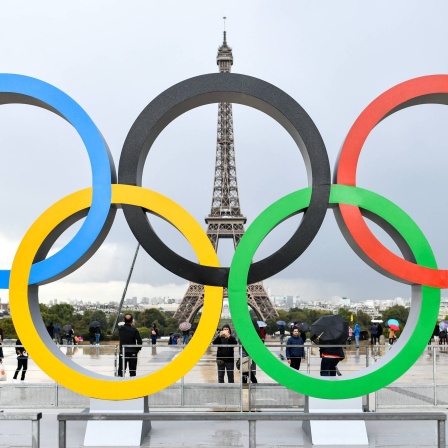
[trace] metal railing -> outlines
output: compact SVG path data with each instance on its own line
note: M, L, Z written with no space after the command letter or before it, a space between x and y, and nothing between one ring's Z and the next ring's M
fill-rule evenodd
M42 417L42 412L32 413L26 412L8 412L0 411L0 421L26 420L30 420L32 424L32 448L40 448L40 421Z
M182 413L166 412L164 413L128 413L124 414L116 413L91 414L87 413L64 413L58 414L59 429L58 434L59 448L67 448L66 425L67 421L141 421L145 420L158 421L247 421L249 425L249 448L256 448L256 421L309 421L313 420L328 421L355 421L424 421L433 420L437 421L437 448L445 448L445 438L446 414L442 413L330 413L302 413L292 412L258 413L245 412L233 413Z
M448 404L448 383L446 374L446 370L448 365L448 345L428 345L426 350L414 366L397 381L380 390L375 393L375 409L389 409L433 407L442 407L446 408ZM412 373L418 369L421 371L425 368L425 375L415 375ZM422 360L426 357L427 359L424 366Z
M236 410L286 408L302 409L304 404L304 396L289 390L274 381L257 366L258 384L243 385L241 372L235 369L235 384L217 384L216 346L211 346L193 369L177 382L168 388L150 396L150 407L155 408L169 407L198 408L232 408ZM414 366L397 381L375 393L364 397L364 408L369 410L448 406L448 381L446 375L448 367L448 346L431 345L424 353ZM10 384L17 363L14 345L3 344L4 358L3 363L8 375L7 382L0 382L3 408L24 408L85 407L88 403L88 399L68 390L54 382L36 365L31 356L28 363L27 384ZM113 377L117 369L119 349L116 345L103 344L99 346L82 345L78 346L60 346L61 350L75 362L85 368L100 374ZM355 345L347 346L345 352L346 358L337 365L343 375L372 365L389 351L390 345L374 346L368 344L356 349ZM149 374L163 367L171 361L185 346L169 346L159 341L157 346L143 345L139 355L137 375ZM320 368L319 347L314 345L305 345L306 360L302 362L300 370L311 375L318 376ZM278 341L266 342L266 346L272 354L285 362L285 345L280 345ZM235 347L235 359L241 358L241 345ZM249 407L243 406L243 402L249 403ZM249 392L243 390L248 387Z

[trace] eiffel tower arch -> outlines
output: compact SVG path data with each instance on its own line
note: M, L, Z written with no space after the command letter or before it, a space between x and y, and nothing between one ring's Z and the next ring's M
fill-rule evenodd
M217 142L214 180L211 209L210 214L206 217L207 229L207 234L216 252L220 238L232 238L235 249L244 234L246 219L241 213L237 182L233 125L232 103L219 103L218 110ZM186 321L192 322L204 303L204 285L190 282L188 289L174 316L179 322ZM248 304L261 320L278 317L278 315L261 281L247 286L247 292ZM220 72L230 72L233 61L232 49L226 43L226 31L224 31L223 44L218 48L217 62ZM227 288L224 288L223 301L227 296Z

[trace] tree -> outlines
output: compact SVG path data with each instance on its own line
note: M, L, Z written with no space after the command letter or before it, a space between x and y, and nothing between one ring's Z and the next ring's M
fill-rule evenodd
M151 338L151 331L149 328L143 327L139 327L141 328L137 328L142 339L147 339Z
M136 327L145 327L150 328L155 322L159 327L164 327L166 322L166 318L164 314L158 310L154 308L149 308L139 314L136 320Z
M0 322L0 327L2 328L4 337L6 339L17 339L17 335L13 322L11 318L3 318Z
M356 314L355 316L354 314L354 323L358 323L359 324L361 328L370 330L372 317L366 313L360 310L358 310Z
M266 333L269 334L273 334L277 331L279 326L275 323L280 319L277 318L275 319L267 319L266 324L267 322Z
M403 328L407 321L409 314L409 309L404 307L400 305L396 305L392 307L387 309L382 313L382 317L385 323L390 319L397 319L400 324Z
M163 330L163 335L167 335L171 332L179 332L179 323L176 319L172 317L169 317L166 319L165 326L162 330Z
M351 319L352 313L351 311L345 308L339 308L338 313L342 318L346 320L350 323L351 323Z
M285 310L278 310L278 318L275 320L282 320L288 323L288 312Z
M115 321L116 315L117 314L110 314L108 318L108 323L107 328L110 332L112 329L112 327ZM124 320L119 318L117 322L122 321ZM120 315L119 317L121 317Z
M50 307L46 307L46 305L40 304L41 312L44 310L45 316L44 321L47 325L51 322L56 323L60 323L62 327L65 324L71 323L74 315L74 307L70 305L66 304L57 304ZM48 323L46 319L49 319Z
M51 314L50 309L47 305L40 303L39 305L42 318L46 326L48 326L51 322L56 323L51 319L53 319L53 315Z
M296 321L303 322L307 321L308 317L307 313L303 310L298 308L291 308L287 315L287 323Z
M308 324L312 325L316 320L325 315L329 315L333 314L332 312L319 310L302 310L306 313L306 317L305 320Z
M89 328L91 322L98 321L101 325L101 327L102 331L106 331L108 328L108 322L107 317L104 311L100 310L86 310L83 316L83 320L88 329L88 326Z
M88 335L87 330L87 328L84 322L82 314L74 313L71 319L68 323L70 323L72 326L76 336L81 336L85 339Z

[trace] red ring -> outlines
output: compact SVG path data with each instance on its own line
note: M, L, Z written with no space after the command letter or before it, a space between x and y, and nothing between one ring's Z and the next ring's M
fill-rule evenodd
M412 105L433 103L448 104L448 75L430 75L409 80L395 86L383 93L367 106L352 126L342 147L336 169L336 184L356 186L356 173L358 161L362 148L369 134L377 124L389 115ZM398 280L413 284L419 284L441 288L448 288L448 271L429 268L415 264L400 257L389 250L375 237L366 224L358 207L340 204L339 208L343 223L358 247L381 269L385 270Z

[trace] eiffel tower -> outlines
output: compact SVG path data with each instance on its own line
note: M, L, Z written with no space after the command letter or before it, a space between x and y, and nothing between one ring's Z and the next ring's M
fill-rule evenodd
M207 234L216 252L220 238L232 238L236 248L244 233L244 226L246 219L241 212L238 193L234 143L232 105L228 103L219 103L218 112L217 146L216 153L214 184L212 199L211 211L206 220L207 226ZM193 322L196 314L202 308L204 301L204 286L190 281L188 289L179 307L174 316L179 322L186 321ZM248 285L247 290L248 303L257 315L259 319L264 320L277 317L278 313L274 308L262 283L261 282ZM232 49L226 43L226 31L224 30L223 44L218 48L217 63L220 72L230 72L233 61ZM224 288L224 299L227 298L227 288Z

